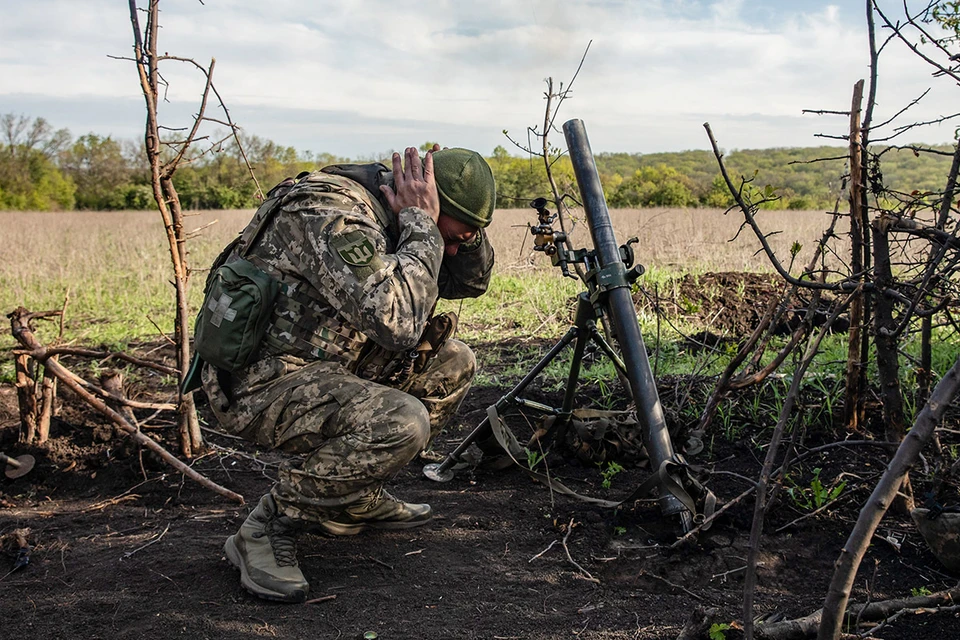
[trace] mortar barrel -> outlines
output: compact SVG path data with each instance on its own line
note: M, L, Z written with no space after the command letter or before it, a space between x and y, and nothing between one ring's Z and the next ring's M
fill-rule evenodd
M640 421L652 469L657 470L663 461L674 457L674 451L647 354L639 327L629 285L625 277L626 268L622 260L592 152L583 122L577 118L564 123L563 130L579 188L587 222L602 269L613 275L606 293L608 310L611 317ZM660 505L663 515L672 515L685 511L685 507L671 494L661 489Z

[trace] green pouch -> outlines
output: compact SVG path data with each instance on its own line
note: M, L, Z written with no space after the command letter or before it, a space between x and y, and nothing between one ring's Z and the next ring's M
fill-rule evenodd
M267 329L274 302L281 286L277 280L244 258L238 258L217 268L210 281L196 322L194 348L200 359L224 371L235 372L250 363Z

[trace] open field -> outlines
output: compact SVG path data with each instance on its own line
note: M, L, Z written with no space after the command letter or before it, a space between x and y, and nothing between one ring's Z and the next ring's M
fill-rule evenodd
M5 313L21 304L32 310L61 308L66 292L70 292L66 326L71 340L118 343L157 334L154 323L167 332L172 331L173 302L168 249L159 214L152 212L70 212L64 213L0 212L0 223L10 239L0 247L0 307ZM682 273L717 271L770 272L771 268L762 256L756 256L756 240L746 231L734 240L741 221L734 213L702 209L653 209L649 210L612 210L611 217L620 242L638 236L637 256L649 271L644 281L652 282ZM498 255L496 278L490 294L475 302L465 301L463 330L469 332L472 305L476 305L486 332L511 332L518 327L532 329L524 319L543 317L579 290L574 280L564 282L542 254L532 252L528 225L537 222L533 209L498 211L489 233ZM191 267L199 271L191 289L191 302L199 303L204 270L220 250L247 223L252 211L204 211L188 217L188 229L204 229L189 245ZM814 245L827 218L823 212L762 212L760 221L770 230L784 231L771 239L779 255L788 256L790 244L799 240L807 250ZM519 280L541 293L536 297L510 300ZM585 224L579 221L571 233L576 247L590 244ZM555 327L547 323L536 333L549 336ZM11 344L6 336L0 339L0 347Z
M737 640L753 497L738 502L692 543L672 548L678 532L650 501L630 501L613 510L556 495L515 467L504 472L464 469L447 485L426 480L416 459L390 485L402 499L431 503L437 516L423 528L338 538L301 535L298 556L315 600L306 605L278 605L253 598L239 586L238 575L222 555L222 545L275 478L281 456L218 432L202 393L197 397L209 450L190 461L193 468L246 497L247 506L234 506L143 453L139 455L91 408L64 392L48 444L28 447L18 442L19 421L9 352L14 340L5 331L0 341L0 452L35 455L39 464L19 480L0 479L0 617L10 638L260 638L352 640L372 631L382 640L559 640L674 640L696 606L716 609L713 639ZM727 398L704 433L693 432L716 374L777 288L751 236L735 237L740 219L708 210L611 211L619 240L639 236L638 255L649 270L635 298L673 443L702 473L721 505L732 502L757 478L794 367ZM0 214L11 241L0 248L0 307L59 308L69 290L65 339L90 347L102 341L171 365L173 349L156 334L172 327L172 299L166 243L156 214L142 213ZM819 609L840 550L860 509L889 459L877 403L871 401L867 423L854 435L839 426L844 336L830 336L819 369L802 388L790 431L804 460L792 468L766 519L759 557L756 616L798 618ZM461 313L460 335L473 346L481 366L473 389L445 432L434 442L434 453L447 454L481 421L487 409L522 378L570 324L571 300L582 288L529 250L533 210L500 211L490 232L499 257L495 279L487 296L451 306ZM868 552L851 600L860 603L942 591L957 581L929 552L907 515L890 512ZM539 466L580 493L609 500L621 500L651 472L642 457L621 467L581 462L568 452L551 451ZM576 407L625 410L630 404L607 359L589 351L576 396ZM905 615L872 632L880 640L919 640L960 637L960 620L952 613ZM250 217L249 210L191 216L192 228L220 219L190 246L194 267L205 266ZM796 240L809 250L827 216L818 212L763 212L760 222L785 231L771 239L782 256ZM167 402L174 396L173 378L127 369L127 397L146 402ZM566 382L563 357L531 387L532 399L558 407ZM171 412L136 409L144 431L173 451L175 436ZM941 455L958 456L958 417L952 412L941 435ZM65 356L60 361L91 380L104 364ZM18 529L30 544L29 564L12 572ZM938 343L934 366L942 372L960 347ZM913 477L918 494L929 486L933 453ZM511 425L525 444L538 423L526 416ZM199 302L203 272L196 273L191 300ZM45 324L40 338L52 339L56 323ZM903 366L906 386L916 367Z

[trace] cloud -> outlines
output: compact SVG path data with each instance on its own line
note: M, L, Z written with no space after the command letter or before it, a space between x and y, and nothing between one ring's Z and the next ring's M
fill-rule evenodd
M653 152L707 146L701 125L707 119L732 148L819 144L814 135L828 127L841 131L845 124L802 115L802 109L848 109L853 82L868 74L864 19L845 4L748 0L586 0L466 3L396 0L200 4L194 0L163 0L161 50L188 57L205 66L216 57L216 83L236 119L254 133L302 149L357 155L448 136L486 151L504 142L499 130L521 132L542 119L544 77L568 83L589 41L590 51L561 117L582 117L601 149ZM132 31L126 5L112 0L34 0L10 6L0 27L0 112L14 110L12 104L52 110L30 112L73 130L118 134L127 122L143 121L133 63L107 58L131 53ZM912 55L889 47L877 101L891 114L930 84L929 72ZM187 65L164 66L170 115L187 119L202 87L203 76ZM949 111L952 103L947 91L938 91L914 111L922 117ZM118 100L113 131L97 105Z

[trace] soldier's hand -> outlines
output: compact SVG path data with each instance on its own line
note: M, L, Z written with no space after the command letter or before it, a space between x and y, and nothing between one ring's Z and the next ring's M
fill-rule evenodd
M418 207L424 211L436 222L439 216L439 201L433 169L433 150L427 152L426 159L422 164L417 148L410 147L405 150L405 166L401 165L400 153L394 153L392 159L395 191L386 185L380 187L392 210L397 214L405 207Z

